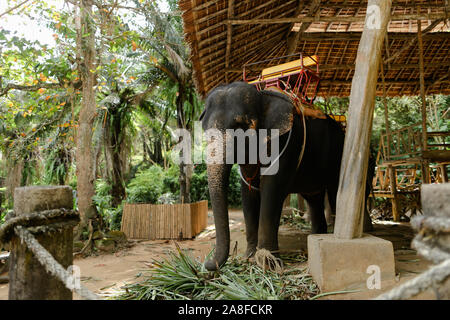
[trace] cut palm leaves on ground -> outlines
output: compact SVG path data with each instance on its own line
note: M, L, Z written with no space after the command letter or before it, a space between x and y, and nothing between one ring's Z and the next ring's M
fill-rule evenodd
M229 261L218 272L212 273L206 270L200 261L190 256L187 252L176 245L178 251L169 253L168 259L153 262L155 268L149 270L149 274L143 281L124 287L125 292L116 298L118 299L141 300L172 300L177 299L196 300L211 299L234 300L283 300L308 299L319 294L319 289L313 281L311 276L306 272L306 268L300 268L293 266L285 270L283 274L278 274L268 271L264 271L253 263L238 257L230 257Z
M311 230L311 224L303 217L305 213L297 209L293 208L291 208L291 212L282 215L280 223L282 225L287 225L296 228L300 230L309 231Z

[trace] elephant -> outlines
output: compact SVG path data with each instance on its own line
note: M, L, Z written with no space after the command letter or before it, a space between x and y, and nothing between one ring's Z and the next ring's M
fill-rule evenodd
M250 163L247 156L244 162L239 164L242 177L241 193L244 216L247 245L245 257L250 258L256 253L257 249L265 249L277 255L278 249L278 231L283 202L289 193L300 193L306 201L310 210L312 233L327 233L327 225L324 213L324 198L326 191L333 213L336 209L336 199L338 188L340 167L344 141L344 132L341 125L328 116L323 119L303 117L295 112L295 108L289 97L283 93L267 90L258 91L253 85L243 82L234 82L226 85L221 85L212 90L205 99L205 108L200 118L203 130L216 129L225 134L227 129L254 129L279 130L279 146L282 150L278 159L278 171L271 175L261 175L263 168L260 163ZM230 244L227 192L230 173L233 163L225 162L226 152L223 152L223 163L207 163L208 185L216 230L216 245L214 257L204 263L208 271L218 270L228 259ZM272 143L267 138L267 146ZM258 135L258 144L262 138Z

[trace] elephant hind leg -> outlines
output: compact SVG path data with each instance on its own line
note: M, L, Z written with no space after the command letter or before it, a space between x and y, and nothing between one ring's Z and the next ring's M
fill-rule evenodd
M327 189L327 194L329 203L333 217L334 218L335 218L336 212L336 207L337 189L337 185L332 185L334 186L329 186ZM369 211L368 211L367 207L367 203L369 194L366 188L366 201L363 213L364 214L363 225L363 232L369 232L374 230L373 226ZM366 186L367 189L371 186Z
M329 212L329 217L327 217L327 221L328 225L334 225L335 220L336 216L336 209L337 193L338 185L336 182L335 184L329 185L327 188L326 195L327 195L326 199L328 200L329 209L330 213Z
M315 234L322 233L327 233L327 223L325 218L324 209L325 190L314 194L302 194L302 195L308 204L312 228L312 233Z

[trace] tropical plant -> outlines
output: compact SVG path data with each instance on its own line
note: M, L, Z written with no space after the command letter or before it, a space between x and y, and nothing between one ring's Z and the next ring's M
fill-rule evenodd
M319 291L311 276L306 272L306 268L300 269L294 267L287 269L281 274L265 271L256 265L235 255L222 267L220 273L211 273L206 270L201 262L190 255L187 251L181 249L176 243L176 252L169 252L168 257L162 261L153 260L151 269L142 281L124 287L125 292L116 298L122 299L147 300L235 300L286 300L315 298ZM283 256L286 265L307 261L305 257L299 255Z

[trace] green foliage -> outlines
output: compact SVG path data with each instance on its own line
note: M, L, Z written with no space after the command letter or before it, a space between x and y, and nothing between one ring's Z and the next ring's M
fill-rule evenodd
M191 186L190 193L192 202L203 200L208 200L210 204L210 197L208 187L208 181L207 177L206 164L202 163L195 166L191 181ZM236 208L241 207L241 178L240 178L237 165L232 167L229 180L228 199L229 207Z
M165 178L167 173L163 169L163 168L157 165L153 165L147 169L141 170L137 173L135 178L131 180L126 190L127 194L127 202L132 203L157 203L159 197L168 190L168 187L164 185ZM173 181L168 173L166 182Z
M158 203L158 199L164 194L168 193L178 197L179 195L179 167L173 164L166 170L157 165L155 165L140 170L127 186L127 202L132 203ZM210 202L207 177L206 164L199 164L194 166L191 182L191 186L190 193L192 202L207 200ZM237 208L241 206L241 192L240 177L238 171L238 167L234 166L231 171L228 195L229 206Z
M313 298L318 292L318 287L313 281L311 276L306 273L306 269L293 268L285 270L283 274L278 274L263 270L254 264L235 256L230 258L226 264L222 267L219 273L208 272L200 261L190 256L187 252L180 249L177 244L177 253L170 252L168 258L163 261L154 261L153 264L155 268L149 271L149 275L143 281L125 287L126 292L116 298L134 300L207 300L282 300L305 299ZM285 257L286 266L291 262L297 263L306 261L305 256Z
M116 208L112 207L111 204L112 197L111 194L111 185L105 181L100 179L96 181L96 192L93 198L97 211L101 215L103 220L106 224L106 228L110 230L120 230L122 214L123 212L123 203Z
M280 224L282 225L286 225L297 228L297 229L306 231L310 231L311 229L311 224L304 219L303 217L303 213L296 209L291 209L293 210L289 213L281 215Z
M232 168L230 175L229 181L228 198L228 202L230 207L240 207L241 205L241 179L238 170L238 166L234 165Z
M196 164L194 168L191 180L190 193L192 203L193 202L201 201L202 200L206 200L210 201L208 186L206 164Z
M0 187L0 223L1 225L4 221L4 219L8 209L10 209L12 208L9 208L6 199L6 188L2 187Z

